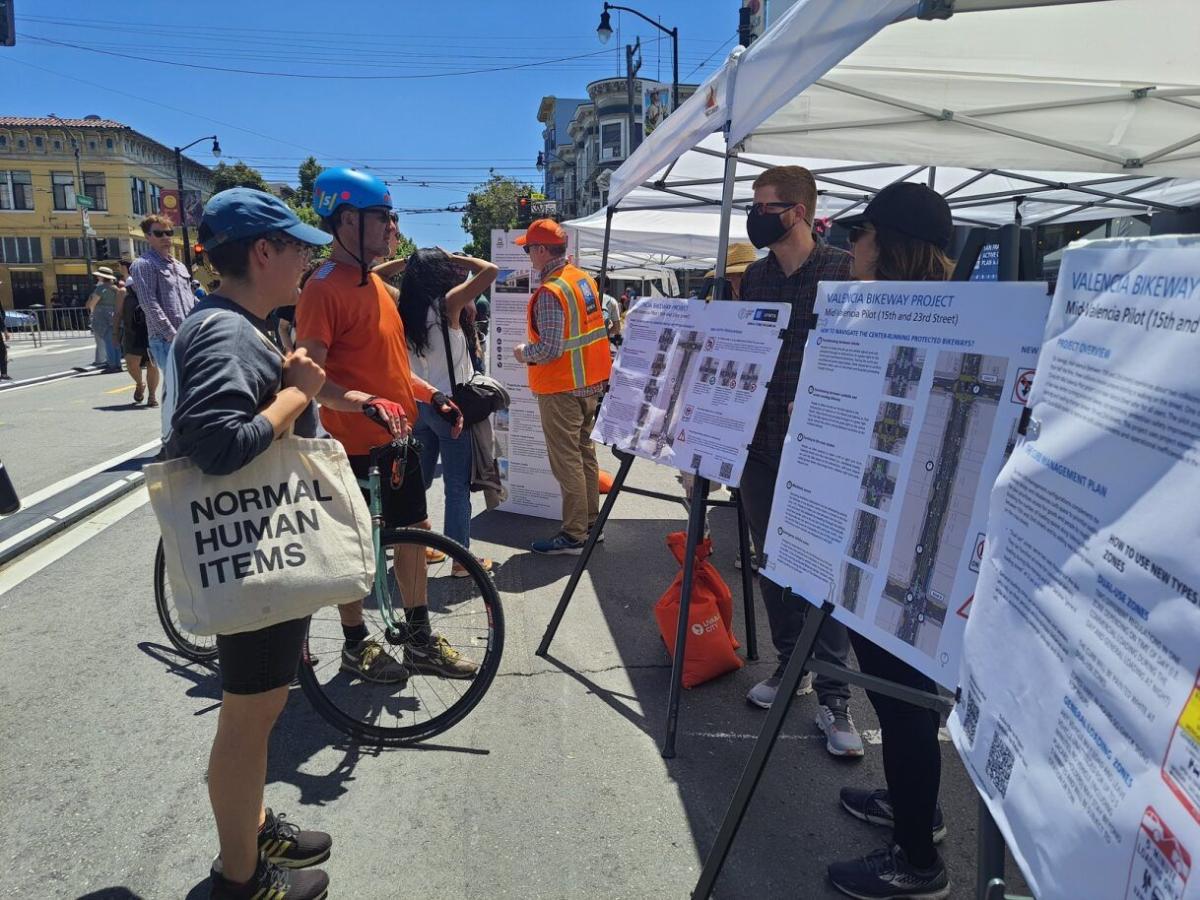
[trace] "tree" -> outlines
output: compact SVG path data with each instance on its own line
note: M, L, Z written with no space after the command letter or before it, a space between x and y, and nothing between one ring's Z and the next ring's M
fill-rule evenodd
M468 196L462 219L462 229L471 235L471 242L463 248L465 253L474 257L490 260L492 228L515 228L517 224L517 210L516 199L519 194L532 194L532 186L507 177L493 175L488 181L479 185Z
M240 160L232 165L228 165L224 162L220 162L213 171L213 193L239 186L252 188L267 192L271 192L261 172Z
M312 199L313 184L325 167L319 165L315 157L311 155L301 163L298 170L298 177L299 187L297 193L296 203L300 206L310 206Z

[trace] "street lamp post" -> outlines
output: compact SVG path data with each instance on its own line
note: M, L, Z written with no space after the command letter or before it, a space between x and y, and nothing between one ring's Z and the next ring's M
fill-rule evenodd
M174 151L178 198L179 218L182 228L184 260L190 276L192 265L192 251L187 222L187 213L184 203L184 192L182 168L182 152L203 141L212 140L212 156L219 158L221 154L221 149L216 134L199 138L183 147L175 147Z
M89 281L92 276L92 266L90 237L88 233L88 222L86 209L77 199L75 204L79 207L80 215L81 239L81 249L84 255L85 269ZM71 136L76 172L76 194L83 193L83 182L81 170L81 155L80 142L78 138Z
M679 81L678 28L669 29L640 12L631 8L605 2L597 32L601 43L607 43L613 32L611 27L609 10L618 10L632 13L671 37L673 50L672 110L677 109L680 103L679 94Z

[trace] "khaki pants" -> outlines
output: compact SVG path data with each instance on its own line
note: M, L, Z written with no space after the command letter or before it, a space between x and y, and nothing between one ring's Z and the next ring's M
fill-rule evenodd
M594 446L590 436L600 396L577 397L569 393L537 395L541 419L550 465L562 493L563 519L562 531L573 540L582 542L587 537L589 525L597 519L599 510L598 469Z

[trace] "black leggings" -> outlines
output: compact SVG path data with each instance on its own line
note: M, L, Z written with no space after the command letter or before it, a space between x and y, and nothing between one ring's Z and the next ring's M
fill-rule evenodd
M8 370L8 351L7 342L0 338L0 376L7 376ZM0 315L3 315L2 311L0 311Z
M884 772L895 821L893 838L914 865L927 866L933 862L935 855L932 832L940 780L940 749L938 737L941 716L935 711L869 691L868 695L881 725ZM852 631L850 635L861 672L930 693L937 692L934 682L895 656Z

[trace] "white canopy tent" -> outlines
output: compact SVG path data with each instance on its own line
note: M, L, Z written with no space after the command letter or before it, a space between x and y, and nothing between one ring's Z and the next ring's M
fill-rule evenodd
M1069 221L1195 205L1200 174L1200 61L1192 48L1200 27L1200 4L1192 0L1104 0L1043 8L1008 9L1001 15L955 15L946 22L901 21L930 6L954 5L959 11L990 6L1047 6L1036 0L887 1L865 16L862 5L830 0L800 0L751 49L739 50L612 175L606 221L618 206L626 248L705 255L715 249L723 262L733 205L749 198L749 183L761 168L794 161L817 171L823 215L836 215L860 207L876 189L904 177L931 183L951 201L957 220L964 224ZM658 231L664 243L634 243L652 233L653 218L625 224L625 216L682 209L698 219ZM711 204L722 203L714 239ZM584 236L595 224L574 222Z
M879 189L895 181L907 180L930 184L947 198L957 224L993 227L1019 220L1026 225L1074 222L1134 215L1165 209L1174 210L1200 204L1200 179L1167 179L1162 177L1107 174L984 170L742 154L737 157L732 204L736 210L751 202L751 182L764 168L786 164L802 165L814 173L818 189L817 216L833 218L859 210ZM723 137L712 134L677 160L668 176L651 186L639 187L625 196L612 223L611 249L625 253L671 255L661 262L679 268L678 258L697 257L707 261L717 256L724 169ZM580 248L601 248L607 223L606 213L602 211L563 224L578 235ZM743 219L735 214L730 221L729 242L747 241Z

